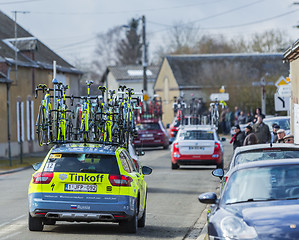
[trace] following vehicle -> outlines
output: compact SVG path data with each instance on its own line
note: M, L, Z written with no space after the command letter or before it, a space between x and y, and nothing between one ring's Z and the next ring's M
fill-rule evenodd
M152 147L163 147L163 149L168 149L169 147L169 136L161 120L155 119L143 119L136 124L137 134L138 135L134 137L133 144L135 148Z
M173 143L171 149L171 165L172 169L178 169L182 165L217 165L217 168L223 168L223 148L221 140L224 141L224 138L220 140L214 127L210 125L189 125L185 126L181 126L175 141Z
M130 155L126 149L118 146L86 143L66 143L68 144L55 145L49 152L42 163L35 164L33 168L37 171L32 175L28 190L29 210L28 222L30 231L43 231L44 225L53 224L57 221L84 222L118 222L124 231L131 233L136 233L138 227L145 227L147 186L143 176L150 174L153 169L143 166L139 172Z

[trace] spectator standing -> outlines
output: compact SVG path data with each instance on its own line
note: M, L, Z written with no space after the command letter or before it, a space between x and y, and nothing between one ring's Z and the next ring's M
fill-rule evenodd
M235 126L239 125L238 118L240 114L240 111L238 107L236 106L235 105L234 119L234 124Z
M250 123L253 122L254 117L253 116L249 111L246 116L246 123Z
M249 125L245 127L245 137L243 145L245 146L246 145L251 145L256 144L258 143L258 139L256 135L254 134L251 126Z
M255 124L257 121L258 116L262 116L263 120L265 117L265 115L261 112L261 108L256 108L255 117L254 115L253 123Z
M243 111L240 111L240 115L238 117L238 124L245 124L246 122L246 117Z
M277 132L277 139L276 143L284 143L284 139L283 139L285 136L285 130L283 129L279 129Z
M220 117L221 128L223 133L226 134L226 123L225 118L226 112L226 108L222 108L221 112Z
M271 134L268 125L266 125L263 121L263 117L260 115L259 115L256 122L253 126L253 131L256 135L258 139L258 143L269 143L271 140Z
M230 142L231 143L233 143L233 147L234 151L237 147L243 146L243 143L245 138L245 134L240 130L240 126L238 125L237 125L234 130L235 133Z
M228 107L226 110L225 118L226 126L226 134L229 134L230 132L230 130L232 126L233 118L233 114Z
M275 123L272 127L273 130L271 136L272 134L272 143L276 143L278 138L277 136L277 132L280 128L280 126L276 124Z

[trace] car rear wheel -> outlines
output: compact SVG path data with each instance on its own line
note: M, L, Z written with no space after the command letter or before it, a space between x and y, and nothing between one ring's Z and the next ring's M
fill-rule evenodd
M131 219L124 221L119 222L119 227L120 225L121 230L127 233L135 233L137 232L138 220L138 215L137 208L136 206L134 215Z
M174 169L178 169L179 167L179 165L177 163L173 164L175 163L171 163L171 168Z
M30 215L30 212L29 214L28 222L29 230L32 231L42 231L44 226L41 218L39 218L35 217L35 218Z
M141 218L141 219L138 220L138 227L142 228L145 227L146 212L146 206L145 206L143 214Z

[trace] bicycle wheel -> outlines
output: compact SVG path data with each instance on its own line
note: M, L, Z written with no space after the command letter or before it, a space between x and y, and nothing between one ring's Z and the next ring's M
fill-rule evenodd
M67 119L66 128L66 140L72 140L73 138L73 127L72 118L70 114Z
M38 140L39 145L42 146L44 141L44 136L45 130L44 132L45 126L45 115L44 106L40 106L39 111L38 117L36 125L37 129L36 129Z

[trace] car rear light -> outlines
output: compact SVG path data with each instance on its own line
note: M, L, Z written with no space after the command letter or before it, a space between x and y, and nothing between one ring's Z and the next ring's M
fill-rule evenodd
M224 182L226 183L228 179L228 176L225 176Z
M174 143L173 148L173 150L175 150L179 151L179 147L178 142L176 143Z
M123 175L109 175L109 180L112 186L131 186L131 182L134 180L131 177Z
M220 144L216 142L215 143L214 149L215 148L216 149L220 149Z
M54 174L53 172L40 172L36 173L33 177L33 184L46 184L50 183L53 178Z
M34 214L39 215L46 215L46 212L37 212Z
M176 153L173 155L175 158L180 158L181 157L180 154Z
M114 218L126 218L128 216L124 214L124 215L117 214L113 214Z

